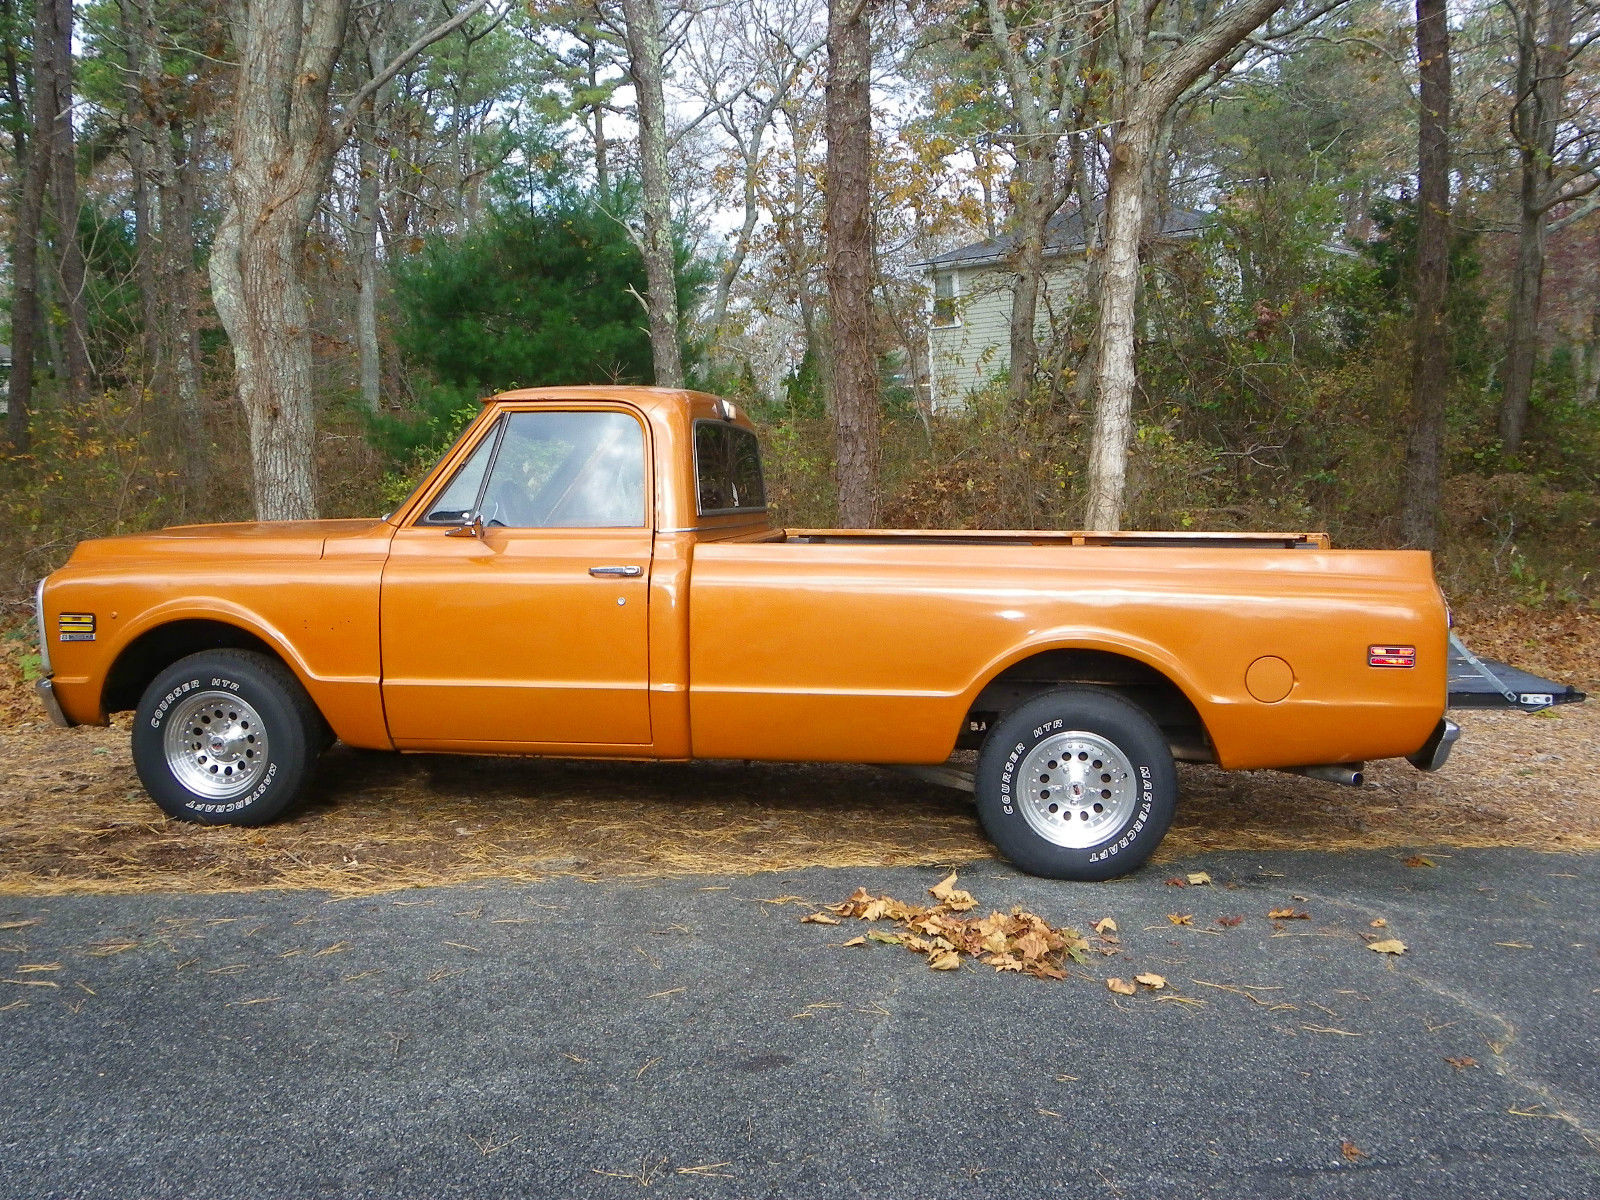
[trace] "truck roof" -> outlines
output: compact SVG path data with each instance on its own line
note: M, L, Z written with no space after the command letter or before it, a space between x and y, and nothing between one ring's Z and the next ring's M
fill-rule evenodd
M575 400L618 401L629 403L648 412L681 412L701 404L731 403L706 393L686 389L631 385L571 385L515 389L485 397L481 402L485 405L502 401L541 401L562 402Z

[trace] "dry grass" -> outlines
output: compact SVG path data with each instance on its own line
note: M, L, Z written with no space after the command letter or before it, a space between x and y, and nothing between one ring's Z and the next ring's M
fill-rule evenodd
M208 828L167 820L143 794L129 760L125 728L54 731L37 715L13 668L21 653L9 642L11 665L0 702L0 893L187 891L311 888L353 893L490 879L535 879L558 873L603 878L790 870L808 866L951 865L990 855L967 797L873 768L720 763L650 765L388 755L337 748L325 760L310 803L293 821L260 829ZM1520 846L1547 850L1600 849L1600 708L1586 703L1543 718L1514 713L1458 713L1466 732L1446 772L1426 777L1402 763L1377 764L1361 791L1269 772L1237 773L1185 767L1179 815L1160 857L1224 849L1341 849L1433 846ZM1557 627L1515 614L1473 641L1481 646L1594 687L1600 622L1588 614Z

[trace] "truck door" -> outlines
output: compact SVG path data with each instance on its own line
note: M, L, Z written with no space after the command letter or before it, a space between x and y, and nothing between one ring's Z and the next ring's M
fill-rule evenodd
M644 748L650 744L647 612L652 545L648 443L645 425L629 410L590 408L507 412L482 436L471 454L392 540L381 591L382 693L390 734L400 748Z

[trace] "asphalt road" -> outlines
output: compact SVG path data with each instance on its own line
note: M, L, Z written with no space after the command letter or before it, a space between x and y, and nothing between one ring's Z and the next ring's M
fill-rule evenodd
M0 899L0 1194L9 1197L638 1197L1422 1197L1586 1199L1600 1195L1600 1085L1595 1080L1600 980L1600 876L1595 858L1464 850L1415 868L1388 854L1219 853L1109 885L1050 884L986 863L962 874L984 909L1021 904L1058 923L1116 919L1126 952L1056 983L971 966L939 973L899 946L841 947L859 929L798 924L804 906L759 902L795 894L825 904L863 885L914 901L940 874L929 870L811 871L771 876L439 889L339 901L308 893ZM1369 951L1360 937L1379 916L1410 949L1399 959ZM1104 977L1161 973L1168 990L1116 997ZM1177 889L1166 878L1203 868L1215 886ZM1288 904L1311 917L1274 926L1264 913Z

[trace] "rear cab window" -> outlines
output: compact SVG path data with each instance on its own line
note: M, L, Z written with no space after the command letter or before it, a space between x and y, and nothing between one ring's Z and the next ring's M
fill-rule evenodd
M694 424L694 449L698 514L704 516L765 512L766 502L758 440L752 431L723 421L697 420Z

